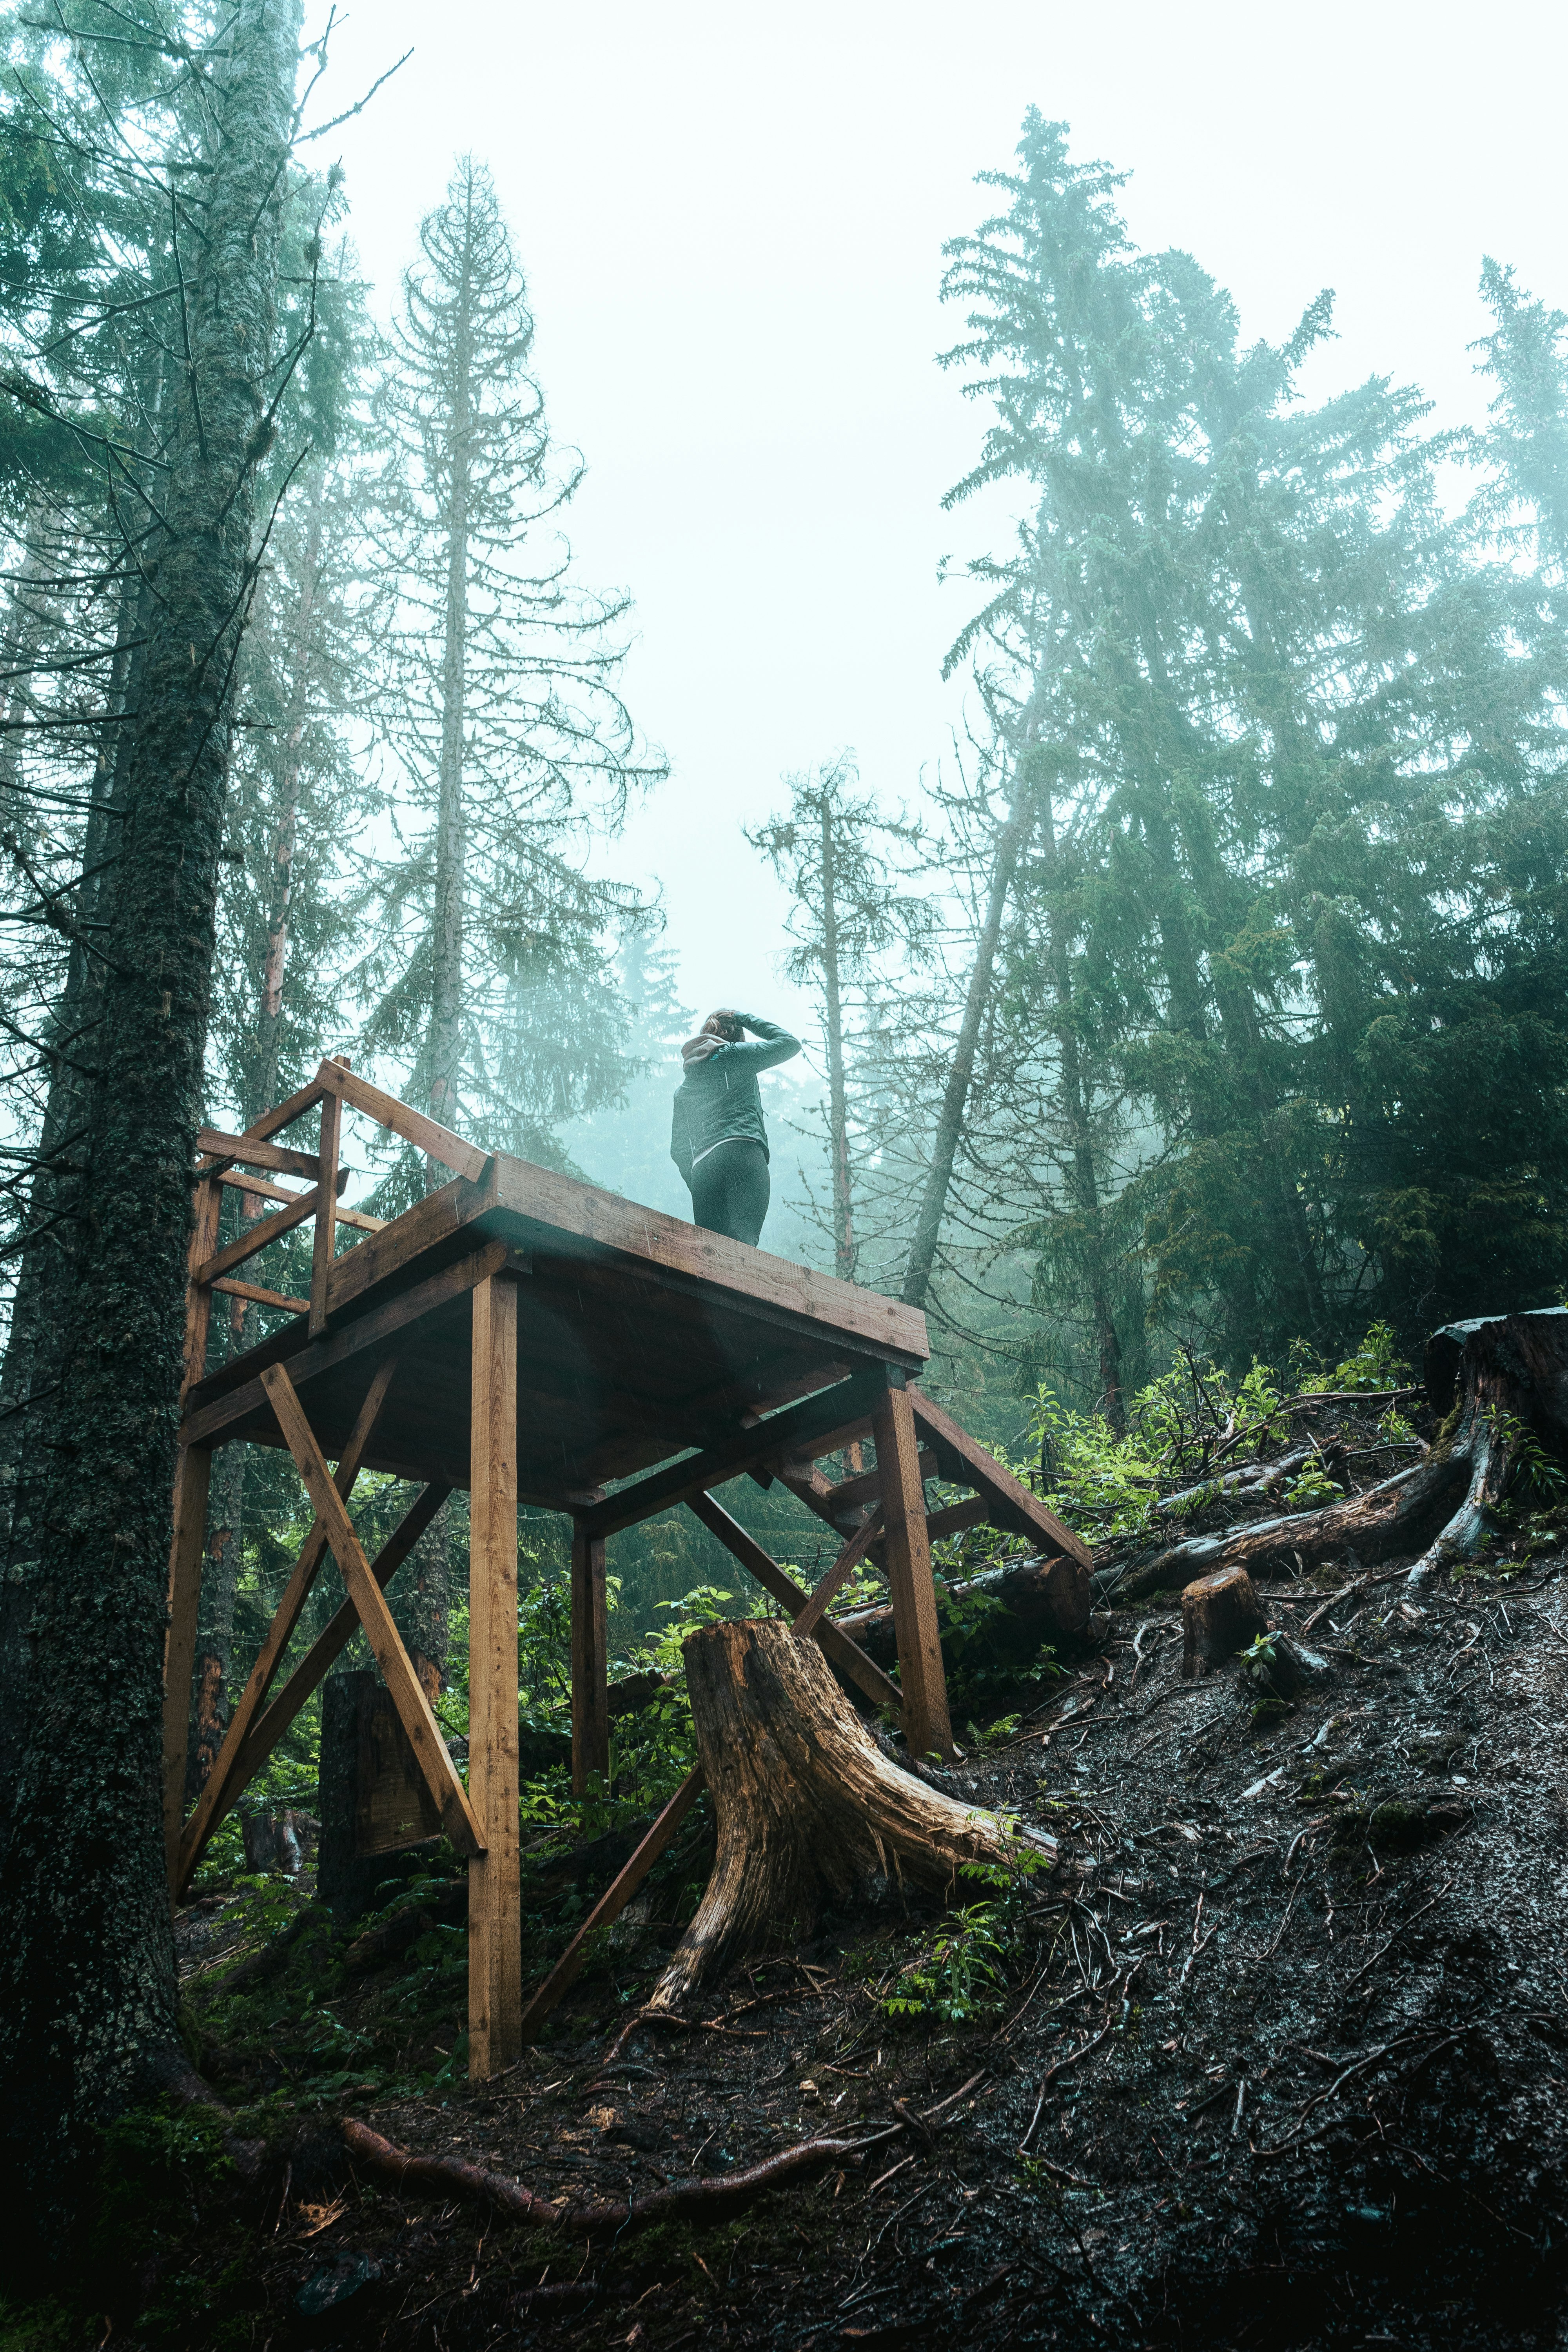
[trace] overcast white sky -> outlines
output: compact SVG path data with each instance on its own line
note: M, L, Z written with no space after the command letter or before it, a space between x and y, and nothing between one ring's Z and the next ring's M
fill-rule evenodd
M868 784L897 800L945 750L955 710L939 663L967 612L963 583L937 587L938 558L974 546L974 520L940 512L940 494L972 461L983 419L932 360L961 325L937 303L941 243L981 217L976 172L1007 164L1027 105L1071 122L1075 152L1131 169L1124 210L1140 243L1184 246L1237 296L1247 336L1280 337L1322 285L1337 289L1340 341L1314 362L1317 390L1381 371L1424 384L1447 422L1479 413L1466 346L1483 324L1475 289L1483 252L1514 262L1531 288L1568 308L1560 121L1567 40L1562 6L1415 5L795 5L787 12L703 5L518 5L518 0L363 0L336 35L313 120L349 105L407 47L416 54L367 110L313 151L345 162L354 235L384 311L460 148L490 163L531 287L540 370L557 436L582 447L590 468L570 527L584 581L632 589L639 636L625 680L631 708L674 772L613 854L615 869L663 887L689 1001L790 1013L774 966L784 905L739 835L780 801L780 773L853 745Z

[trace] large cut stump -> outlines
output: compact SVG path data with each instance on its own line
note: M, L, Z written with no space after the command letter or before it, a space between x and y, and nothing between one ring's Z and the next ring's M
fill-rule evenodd
M671 2009L727 1961L763 1947L784 1948L806 1937L823 1906L877 1897L891 1884L906 1884L942 1895L958 1893L964 1864L1003 1861L1019 1846L991 1817L938 1791L887 1758L856 1715L815 1640L797 1638L784 1622L739 1621L712 1624L687 1639L684 1657L700 1758L715 1806L718 1853L707 1891L652 1996L652 2009ZM1024 1835L1027 1850L1054 1861L1055 1841L1037 1832Z

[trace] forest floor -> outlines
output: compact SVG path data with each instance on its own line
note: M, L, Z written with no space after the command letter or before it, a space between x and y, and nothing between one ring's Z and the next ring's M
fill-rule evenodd
M657 1915L690 1900L689 1854L515 2069L479 2084L460 2075L464 1934L440 1919L440 1889L405 1897L402 1949L345 1947L319 1912L237 1990L219 1961L246 1898L193 1906L181 1920L187 1996L203 2065L232 2116L122 2137L109 2179L92 2324L29 2335L0 2322L0 2345L371 2346L428 2352L540 2342L670 2352L702 2342L865 2352L929 2345L1484 2347L1568 2344L1567 1961L1559 1926L1568 1885L1568 1586L1561 1550L1519 1562L1494 1549L1489 1564L1414 1597L1391 1569L1332 1602L1355 1572L1264 1589L1271 1621L1327 1659L1329 1672L1289 1710L1263 1699L1237 1664L1184 1684L1178 1594L1102 1612L1050 1697L956 1769L954 1794L1053 1831L1062 1858L1012 1902L985 1900L957 1921L891 1902L725 1979L687 2031L641 2028L605 2063L678 1930ZM572 2232L517 2223L470 2194L401 2190L344 2152L345 2113L418 2157L462 2158L553 2200L626 2197L741 2170L814 2135L868 2144L726 2220ZM928 2007L889 2015L900 1990Z

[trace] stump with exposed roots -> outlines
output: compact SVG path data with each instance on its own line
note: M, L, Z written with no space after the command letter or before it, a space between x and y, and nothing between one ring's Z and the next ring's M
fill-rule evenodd
M1363 1565L1414 1553L1411 1579L1417 1583L1472 1555L1484 1535L1487 1511L1507 1495L1568 1469L1568 1311L1544 1308L1450 1326L1427 1342L1426 1380L1435 1409L1450 1413L1440 1436L1424 1460L1342 1503L1175 1545L1121 1577L1115 1588L1121 1600L1241 1568L1254 1577L1307 1572L1352 1553Z
M875 1897L892 1883L948 1895L963 1889L962 1865L1016 1857L1020 1843L987 1815L940 1792L886 1757L855 1713L815 1641L796 1638L784 1622L739 1621L713 1624L687 1639L684 1655L699 1753L716 1810L717 1856L707 1891L652 1996L650 2008L670 2010L727 1962L763 1948L784 1948L806 1937L824 1906ZM1026 1832L1024 1843L1045 1861L1055 1859L1054 1840Z

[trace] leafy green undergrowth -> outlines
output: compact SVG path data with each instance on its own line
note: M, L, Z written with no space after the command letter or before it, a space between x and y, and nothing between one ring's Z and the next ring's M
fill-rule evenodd
M883 2012L893 2021L935 2020L952 2024L967 2024L995 2011L1018 1979L1029 1949L1028 1916L1032 1882L1047 1863L1045 1854L1019 1841L1016 1822L1006 1816L984 1818L1005 1840L1003 1860L963 1864L959 1874L973 1886L986 1890L977 1901L948 1910L930 1932L917 1937L912 1954L889 1969L884 1961L877 1994Z

